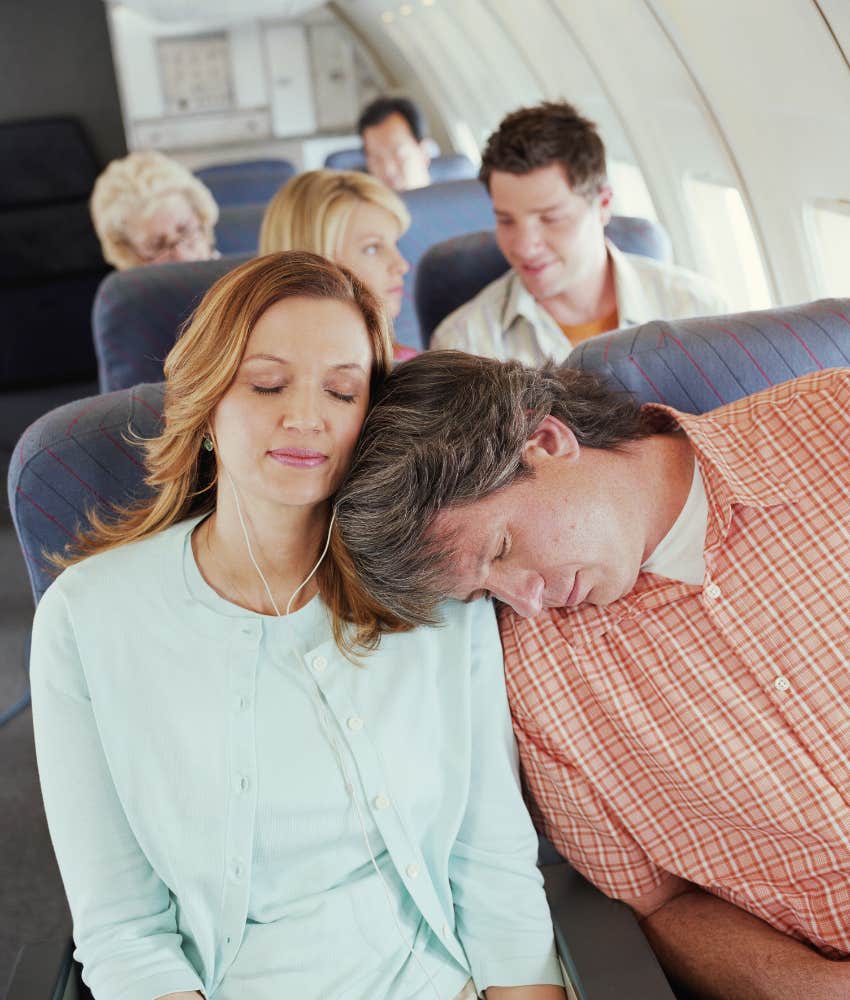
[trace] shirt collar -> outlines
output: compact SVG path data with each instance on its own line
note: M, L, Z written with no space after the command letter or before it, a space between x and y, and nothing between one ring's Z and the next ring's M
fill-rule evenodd
M665 405L652 403L643 407L657 414L659 430L681 427L689 439L699 464L708 503L708 518L704 550L707 562L726 537L731 521L733 504L764 508L798 501L804 492L804 487L791 481L784 473L789 468L773 462L768 454L759 455L756 462L740 448L726 448L726 434L711 414L694 415L681 412ZM584 645L613 628L620 622L688 596L698 590L695 586L641 571L632 590L619 600L602 607L583 605L577 608L554 608L547 612L565 640L574 646ZM502 618L511 616L510 609L504 609Z
M526 288L517 272L512 269L509 273L505 302L501 319L501 327L503 331L509 329L518 317L522 316L536 329L540 323L541 315L545 313L545 309L536 301L531 293Z
M625 254L616 247L611 241L606 239L608 254L612 265L618 314L618 324L620 328L640 324L653 316L653 308L647 297L643 283Z
M644 291L640 278L623 253L607 238L605 244L613 270L619 327L634 325L642 322L653 313ZM554 322L544 308L526 288L517 272L510 269L505 301L501 319L501 328L507 331L519 316L527 320L536 328L540 325L542 315Z

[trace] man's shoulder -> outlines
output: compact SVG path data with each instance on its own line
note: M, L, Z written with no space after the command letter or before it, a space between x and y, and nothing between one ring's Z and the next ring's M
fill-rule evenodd
M662 318L671 319L703 313L710 315L729 311L729 305L716 283L703 275L682 266L631 253L623 253L621 257L626 267L631 269L646 290L652 290L665 310Z
M712 427L754 419L761 419L772 411L807 410L819 416L824 407L845 415L845 420L850 422L850 367L819 370L783 381L697 416L680 415L682 420Z
M473 297L444 318L432 334L430 348L463 350L472 353L491 353L475 349L489 344L494 335L501 332L503 310L515 272L510 268L507 272L485 286Z
M810 373L767 387L761 391L741 398L698 416L679 414L680 420L687 429L691 426L704 428L707 435L727 427L739 429L750 426L756 431L773 438L779 447L787 447L790 441L781 440L780 427L785 428L784 434L794 434L793 425L800 426L800 421L810 428L810 433L837 440L848 447L847 429L850 424L850 368L833 368Z

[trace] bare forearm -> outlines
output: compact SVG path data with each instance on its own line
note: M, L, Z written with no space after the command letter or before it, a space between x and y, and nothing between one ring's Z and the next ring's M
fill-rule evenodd
M551 985L535 985L531 986L511 987L501 987L491 986L485 990L486 1000L565 1000L565 993L562 987Z
M692 890L676 896L640 923L663 967L674 977L707 1000L774 1000L778 997L804 997L808 1000L846 1000L850 995L850 965L829 960L732 904L699 890Z

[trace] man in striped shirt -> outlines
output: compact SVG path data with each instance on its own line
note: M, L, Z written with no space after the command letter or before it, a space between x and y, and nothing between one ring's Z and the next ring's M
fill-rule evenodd
M433 349L456 349L505 360L513 358L534 366L550 359L562 361L578 343L607 331L652 320L716 314L727 311L726 303L709 280L685 269L621 251L605 238L604 228L611 217L613 193L607 177L604 145L594 124L565 102L548 102L509 114L489 139L483 153L480 177L493 200L497 244L512 268L447 317L436 330L430 343Z
M578 869L609 895L630 904L667 970L702 996L724 999L850 998L850 885L850 369L807 375L697 417L654 404L638 408L588 374L566 369L529 369L456 354L425 354L392 374L384 399L370 417L353 474L340 499L337 521L370 593L410 622L427 619L438 597L498 597L508 688L527 786L538 824Z

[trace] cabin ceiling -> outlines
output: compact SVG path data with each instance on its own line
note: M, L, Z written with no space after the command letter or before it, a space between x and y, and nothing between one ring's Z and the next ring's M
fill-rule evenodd
M324 0L204 0L200 2L196 0L107 0L114 6L122 6L151 19L162 22L186 22L221 25L243 22L264 18L295 19L314 9L324 6Z

